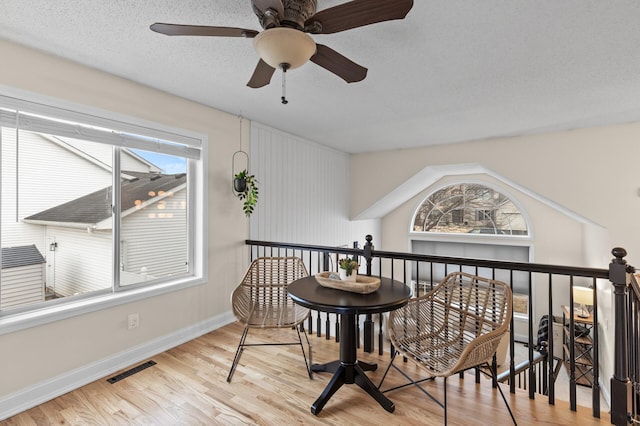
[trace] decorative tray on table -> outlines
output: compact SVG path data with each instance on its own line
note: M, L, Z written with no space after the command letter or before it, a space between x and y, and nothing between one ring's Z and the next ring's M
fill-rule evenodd
M362 294L367 294L375 292L380 286L380 279L375 277L359 275L356 276L356 281L348 281L337 279L329 278L330 275L337 275L336 273L328 272L322 272L315 275L316 280L321 286L331 288Z

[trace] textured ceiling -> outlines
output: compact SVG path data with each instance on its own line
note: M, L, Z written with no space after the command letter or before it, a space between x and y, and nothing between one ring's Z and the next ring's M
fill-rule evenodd
M311 62L287 74L288 105L280 104L281 76L277 71L268 87L254 90L246 86L258 59L249 38L166 37L148 30L152 22L243 27L261 30L249 0L0 0L0 37L85 64L140 83L273 126L278 129L352 153L403 148L640 120L640 0L417 0L405 20L381 23L330 35L313 36L317 42L327 45L370 70L363 82L348 84ZM319 11L345 1L318 0Z

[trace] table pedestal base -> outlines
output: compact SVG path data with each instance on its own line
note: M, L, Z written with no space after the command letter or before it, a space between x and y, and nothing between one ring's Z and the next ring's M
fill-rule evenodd
M312 371L317 372L333 372L334 374L330 381L316 401L311 405L311 411L315 416L320 412L331 397L343 384L356 384L370 395L388 412L393 412L395 408L394 403L385 396L373 383L366 375L364 371L372 371L376 369L378 365L361 362L354 364L344 364L339 361L335 361L327 364L312 366Z
M374 398L383 408L389 412L393 412L395 408L394 403L385 396L373 383L366 375L364 371L373 371L377 369L377 364L363 362L357 360L356 346L356 323L354 314L341 314L340 335L340 360L320 365L316 364L312 366L312 371L317 372L328 372L334 374L330 381L316 401L311 405L311 411L315 416L320 412L334 393L344 384L356 384Z
M377 365L357 360L358 339L357 320L357 315L367 315L367 319L373 314L388 312L406 305L411 296L411 289L401 282L382 277L380 287L374 294L366 295L348 292L322 287L312 275L292 282L288 287L288 293L294 301L302 306L312 309L340 315L339 346L339 360L322 365L312 365L312 371L333 373L333 375L322 393L311 407L311 412L318 415L335 392L344 384L356 384L375 399L387 412L393 412L395 408L394 403L387 398L373 383L364 372L376 370ZM370 328L365 320L365 330Z

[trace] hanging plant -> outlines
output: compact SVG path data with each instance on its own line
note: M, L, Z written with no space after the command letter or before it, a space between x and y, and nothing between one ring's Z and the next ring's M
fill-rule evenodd
M246 169L234 175L233 187L239 199L244 200L243 207L243 211L248 218L253 212L258 200L259 193L257 183L258 183L254 175L250 175Z

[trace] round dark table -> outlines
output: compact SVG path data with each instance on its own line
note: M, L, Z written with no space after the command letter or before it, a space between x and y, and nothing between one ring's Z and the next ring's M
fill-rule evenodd
M356 316L360 314L373 314L391 311L406 305L411 295L411 290L404 283L386 278L380 278L381 284L378 290L369 294L361 294L323 287L312 275L295 281L288 285L288 292L291 298L297 303L308 308L329 313L336 313L340 315L340 353L339 360L320 365L314 364L311 371L335 373L320 396L311 406L311 412L316 415L320 412L331 397L343 384L356 384L368 393L387 411L393 412L395 408L394 404L380 391L366 375L364 371L374 371L378 365L357 360L357 347Z

